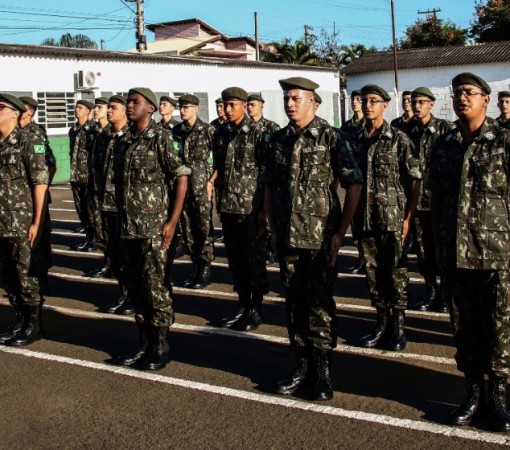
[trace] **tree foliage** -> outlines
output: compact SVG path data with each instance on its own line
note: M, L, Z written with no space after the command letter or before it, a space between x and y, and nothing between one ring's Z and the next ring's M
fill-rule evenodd
M89 37L83 34L77 34L73 36L69 33L61 35L60 39L50 38L45 39L41 44L42 45L54 46L61 47L78 48L97 49L99 45Z
M311 47L300 40L293 42L289 38L285 38L282 42L274 42L268 45L270 49L263 57L264 61L269 62L287 64L317 65L317 56L312 51Z
M407 28L405 32L406 37L400 41L400 48L405 49L431 47L437 47L455 45L465 45L467 41L467 30L458 27L450 21L444 21L438 18L435 14L431 14L424 19L419 19L412 25Z
M470 35L474 38L476 42L490 42L506 40L510 40L510 0L479 0L475 6L475 22L471 24Z

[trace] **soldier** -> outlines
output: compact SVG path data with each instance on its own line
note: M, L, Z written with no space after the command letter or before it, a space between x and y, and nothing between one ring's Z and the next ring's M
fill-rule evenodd
M332 350L336 345L335 314L336 307L333 298L333 289L337 276L337 255L344 236L354 213L361 189L362 178L350 146L343 133L337 133L332 127L321 122L315 114L315 103L314 92L319 86L307 78L295 77L279 81L284 93L284 107L290 123L271 137L267 152L268 160L265 178L266 185L265 208L269 216L275 250L279 256L281 276L285 289L287 324L290 342L296 353L296 367L290 378L279 382L276 392L282 394L292 394L309 382L313 383L313 395L316 400L332 399L333 387L331 377ZM338 194L336 189L338 180L346 190L345 207L342 215Z
M77 231L83 230L86 234L86 241L76 246L75 249L81 251L91 251L95 250L96 246L94 239L94 232L91 221L89 203L89 166L90 160L89 151L89 135L94 124L88 117L93 111L95 105L87 100L78 100L75 107L75 116L77 120L76 124L69 130L70 148L70 179L76 211L80 220L81 226Z
M352 139L356 137L359 132L364 126L364 118L361 105L361 92L358 90L353 90L351 94L350 103L353 114L352 118L343 123L340 130L347 134ZM353 234L353 239L358 251L358 262L352 267L348 268L348 272L354 274L366 274L365 263L361 243L361 237L356 235L354 233L358 228L353 225L351 227Z
M384 89L376 85L366 85L361 90L365 125L355 141L358 163L366 181L358 207L357 233L361 235L363 251L366 262L366 275L372 304L377 310L377 324L372 333L362 338L360 345L368 348L388 343L388 348L393 351L403 350L406 345L404 322L407 299L404 292L407 281L407 260L403 252L403 246L408 236L419 196L421 175L419 160L414 155L413 145L405 134L390 125L384 120L383 115L391 98Z
M185 233L186 241L193 265L193 272L189 279L185 282L184 286L193 289L202 289L211 283L211 262L214 258L213 251L213 241L210 235L212 203L207 194L207 185L212 174L212 170L209 160L212 151L215 129L212 125L205 123L198 117L199 103L198 97L188 94L180 97L178 101L182 121L173 128L173 139L180 143L183 150L183 161L193 170L189 179L189 183L185 205L181 219Z
M40 272L40 278L41 296L48 291L48 272L52 265L51 246L51 222L49 208L51 201L51 196L48 188L46 196L44 220L44 224L38 244L33 252L34 264ZM52 150L44 127L35 122L34 117L38 107L38 103L36 99L26 96L19 97L25 106L26 110L21 116L19 124L23 130L32 133L45 142L45 151L46 163L49 173L48 187L50 186L56 171L56 160ZM41 301L44 302L43 296Z
M220 97L215 100L216 106L216 110L218 117L211 122L211 126L212 124L216 129L216 131L219 127L227 122L227 120L224 109L223 101L224 100Z
M150 89L141 87L129 89L126 112L131 124L127 133L117 140L115 168L116 191L121 238L120 251L123 259L122 268L128 291L135 304L135 318L140 334L140 346L132 353L118 359L118 365L139 366L147 370L156 370L164 367L169 360L168 330L174 319L170 283L165 283L165 268L168 257L168 252L182 209L186 193L190 169L183 164L180 156L181 148L178 142L174 142L169 131L153 122L152 115L159 106L156 97ZM175 178L175 189L172 203L170 199L170 186Z
M497 431L510 431L510 416L506 410L506 386L510 363L510 307L508 302L509 282L508 262L510 258L509 186L510 160L510 132L487 120L486 111L490 98L491 87L483 79L473 73L461 73L452 79L454 110L458 118L453 129L438 139L430 159L429 184L432 194L431 212L438 259L447 289L453 300L451 315L455 343L457 368L465 375L467 396L451 417L452 424L468 426L479 409L488 415L492 427ZM488 408L485 389L484 374L489 377Z
M217 181L219 202L218 209L220 213L226 250L230 269L232 273L234 287L239 297L237 311L231 316L221 319L220 326L248 332L257 329L262 322L261 310L263 295L268 292L265 261L265 215L262 210L264 193L261 176L265 160L265 131L261 126L251 121L245 114L248 95L246 91L238 87L230 87L221 92L228 123L217 131L214 144L214 169L208 185L208 196L211 200L215 181Z
M395 127L407 134L408 128L410 122L413 117L413 114L411 102L411 96L412 92L407 90L402 92L401 105L403 110L403 114L399 117L391 121L391 126Z
M99 278L111 278L111 272L110 261L106 254L106 246L103 237L100 200L101 196L101 177L103 166L104 147L107 146L111 136L111 127L107 118L109 97L100 97L95 99L94 116L95 124L90 133L90 146L91 150L90 155L89 193L90 202L89 206L94 230L94 237L98 248L103 251L105 258L103 266L93 270L88 273L88 277Z
M427 186L428 170L431 152L437 139L451 128L451 124L445 120L434 117L431 112L436 98L430 89L426 87L419 87L412 91L412 100L413 118L408 129L410 138L414 145L416 151L419 156L423 179L415 217L415 223L418 263L419 270L425 281L427 293L425 300L417 305L417 310L426 311L430 309L440 312L448 312L447 296L438 287L436 277L440 274L435 260L435 252L430 213L430 191Z
M34 267L33 252L37 245L43 229L46 193L49 180L49 172L46 163L44 139L39 135L21 130L18 124L21 114L27 110L22 101L10 94L0 93L0 180L0 257L0 272L16 313L16 323L0 336L0 342L6 345L17 346L27 345L44 337L41 325L41 310L42 303L39 268Z
M510 91L502 91L498 93L498 101L497 105L500 111L500 116L496 119L496 123L501 127L505 129L510 129Z
M281 128L276 122L270 120L263 117L263 110L265 101L260 93L253 93L248 96L247 103L247 109L248 115L254 122L259 124L265 129L268 134L267 137L275 132Z
M178 121L174 118L173 114L177 105L177 101L175 99L168 96L161 96L159 104L159 113L162 118L159 125L166 129L171 131L174 126L178 124Z

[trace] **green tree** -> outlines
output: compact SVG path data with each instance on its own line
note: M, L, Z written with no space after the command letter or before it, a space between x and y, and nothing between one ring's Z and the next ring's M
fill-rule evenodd
M41 44L42 45L54 46L63 47L78 48L97 49L99 45L89 37L85 35L81 34L72 35L69 33L61 35L60 39L50 38L45 39Z
M412 25L407 28L405 32L405 37L400 42L400 48L405 49L431 47L437 47L455 45L465 45L467 41L467 30L459 28L450 21L444 21L438 18L435 14L431 14L424 19L419 19Z
M282 41L269 44L269 49L263 57L264 62L269 62L286 64L317 65L317 56L312 52L311 47L300 40L293 42L288 38L286 38Z
M490 42L506 40L510 40L510 0L479 0L475 6L475 22L471 24L470 34L476 42Z

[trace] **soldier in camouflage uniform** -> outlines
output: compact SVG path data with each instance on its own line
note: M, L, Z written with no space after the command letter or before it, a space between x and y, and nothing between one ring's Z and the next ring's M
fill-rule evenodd
M21 114L26 111L26 107L17 97L1 93L0 99L0 270L8 295L15 300L13 304L16 314L16 324L0 336L0 342L6 345L19 346L30 344L43 336L40 322L42 301L40 281L41 277L40 267L35 267L33 253L37 245L44 227L44 217L46 194L49 181L49 171L46 164L45 141L40 135L23 131L18 125Z
M151 118L158 105L156 97L149 88L130 88L127 101L127 116L131 124L127 133L118 138L115 153L115 173L116 193L121 236L120 251L123 259L122 268L129 295L133 298L135 306L135 319L138 325L141 339L140 345L134 352L118 359L119 364L132 366L136 365L148 370L156 370L164 367L169 360L168 330L174 319L170 284L165 282L166 266L168 259L168 252L185 199L190 169L183 164L180 156L181 148L178 142L174 142L169 131L159 126ZM170 195L170 186L175 181L175 189L172 203Z
M218 117L211 122L211 123L215 128L217 131L220 126L226 124L227 120L224 110L223 100L220 96L219 98L215 100L216 106L216 110Z
M468 425L478 410L486 412L495 431L510 431L510 416L506 410L506 387L510 364L510 317L509 294L510 225L509 216L510 132L487 120L486 113L491 88L483 79L473 73L461 73L452 79L454 110L458 118L453 129L438 139L431 155L428 183L432 193L431 211L438 259L447 289L453 300L451 314L456 350L457 368L464 373L467 384L467 397L451 417L452 424ZM487 409L484 374L489 376L489 400Z
M399 117L391 121L391 126L397 128L407 134L408 132L408 128L410 124L413 117L413 114L411 102L411 97L412 91L403 91L401 98L401 105L403 110L403 114Z
M440 312L448 312L447 295L438 288L436 277L440 274L435 259L435 251L430 213L430 191L427 186L427 180L430 155L437 139L451 128L451 124L445 120L434 117L431 113L436 98L430 89L426 87L419 87L412 91L412 98L413 118L408 129L409 136L419 157L423 176L419 201L417 206L415 218L415 232L419 271L424 278L427 291L427 296L424 301L417 305L417 310L426 311L430 309Z
M211 262L214 258L213 251L213 241L210 235L212 206L212 202L207 196L207 187L212 173L212 169L209 160L212 151L215 129L212 125L205 123L198 117L199 101L198 97L189 94L180 97L178 101L182 121L172 129L174 141L180 142L183 152L183 160L192 170L192 174L189 178L189 183L186 202L181 219L181 223L185 231L185 238L193 265L193 272L190 278L185 282L184 286L193 289L202 289L211 283Z
M362 178L350 146L343 133L338 133L330 126L319 121L315 114L314 91L319 86L311 80L296 77L279 81L284 93L284 107L290 123L271 137L267 152L268 161L264 178L266 183L266 207L271 225L274 247L279 257L281 276L285 290L288 331L291 345L295 349L297 365L290 378L279 382L276 391L281 394L292 394L311 381L315 400L327 400L333 397L333 387L331 377L332 350L336 345L335 314L336 307L333 297L333 289L337 276L337 257L339 248L354 213L361 189ZM336 187L339 180L346 190L345 207L343 215Z
M41 294L47 293L48 287L48 270L52 267L51 244L51 221L49 209L49 204L51 204L51 195L48 188L47 193L44 225L39 242L33 252L34 264L41 272L40 280ZM27 109L21 116L19 124L23 130L34 134L45 142L45 150L46 162L49 172L49 180L48 185L50 186L53 178L56 172L56 160L52 150L44 127L35 122L34 117L38 107L38 103L36 99L25 96L19 97ZM45 298L42 298L43 303Z
M168 96L161 96L159 103L159 113L162 118L158 124L171 132L176 124L180 123L174 118L173 114L177 105L177 101L175 99Z
M498 93L498 104L497 104L501 114L496 120L496 123L501 127L505 129L510 129L510 91L502 91Z
M391 126L384 120L383 115L391 98L383 88L375 85L366 85L361 90L365 127L359 132L355 141L357 160L366 182L364 186L356 215L356 233L361 235L363 251L366 262L366 275L372 304L377 310L377 324L372 333L362 338L361 345L365 347L373 347L383 344L389 337L388 348L393 351L403 350L407 344L404 329L404 317L407 301L404 291L407 281L407 259L403 252L403 246L409 234L420 191L421 173L419 159L415 157L413 145L404 133Z
M80 220L82 229L86 232L87 237L85 242L75 247L76 250L83 251L91 251L95 249L94 233L89 205L89 177L90 169L89 165L91 160L90 155L89 135L94 125L93 121L89 120L89 116L94 108L94 104L86 100L78 100L75 107L75 116L77 120L76 124L69 130L70 148L70 179L76 211Z
M245 331L255 330L262 322L261 311L263 296L268 291L265 261L265 216L262 212L264 192L261 176L265 160L265 132L263 128L249 119L245 114L248 95L246 91L235 86L221 91L228 123L220 128L215 135L214 148L214 170L208 185L208 198L212 198L214 184L217 179L219 204L218 208L221 218L225 245L234 286L239 296L238 308L233 315L220 320L220 326Z

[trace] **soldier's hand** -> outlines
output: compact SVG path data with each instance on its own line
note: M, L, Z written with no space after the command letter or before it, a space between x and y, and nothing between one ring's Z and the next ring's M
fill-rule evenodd
M206 187L207 191L207 197L209 201L212 201L212 197L214 189L214 183L208 179Z
M404 246L410 231L410 221L406 220L404 220L402 226L402 246Z
M334 267L336 263L338 257L338 253L341 246L343 240L343 236L342 236L337 233L335 233L332 237L330 246L329 255L329 261L330 267Z
M162 246L164 250L168 250L172 241L175 231L175 227L177 227L170 222L166 222L163 227L162 232Z
M28 237L31 249L32 248L34 248L39 240L40 236L39 229L40 228L33 224L29 227L28 233Z

